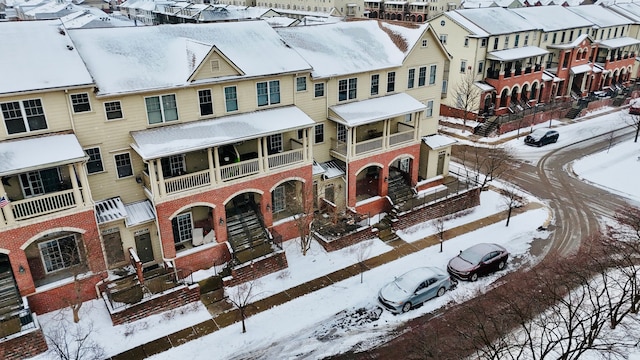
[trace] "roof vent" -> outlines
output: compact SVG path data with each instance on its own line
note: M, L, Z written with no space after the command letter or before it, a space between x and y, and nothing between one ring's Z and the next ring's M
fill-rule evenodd
M72 49L73 51L74 47L70 45L67 45L67 49L71 51Z
M59 34L64 35L62 36L66 35L66 33L63 27L59 27L58 30L59 30Z

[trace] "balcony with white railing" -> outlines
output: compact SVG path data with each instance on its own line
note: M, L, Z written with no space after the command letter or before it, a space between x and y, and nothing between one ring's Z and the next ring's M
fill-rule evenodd
M221 177L222 181L227 181L251 175L258 174L260 171L259 159L253 159L249 160L222 166L220 168Z
M15 220L21 220L44 215L72 208L77 205L74 195L74 190L66 190L64 191L56 192L36 197L19 200L11 202L13 214Z
M389 126L384 126L381 121L379 126L367 129L355 128L351 129L351 134L346 138L354 140L341 141L333 138L331 140L331 154L337 158L346 161L351 158L356 158L366 156L371 156L382 153L391 149L411 144L417 141L417 133L414 126L400 122L391 121ZM387 127L387 131L382 131Z
M415 137L415 132L412 130L408 130L410 131L405 131L392 134L389 137L389 145L392 146L401 145L413 141Z
M302 163L304 160L304 154L303 149L295 149L297 150L292 150L274 154L268 156L268 165L269 169L277 169L286 166L292 165L298 163Z
M210 172L207 168L207 170L190 173L182 175L175 177L165 179L165 185L166 193L169 194L197 188L210 185L211 183Z

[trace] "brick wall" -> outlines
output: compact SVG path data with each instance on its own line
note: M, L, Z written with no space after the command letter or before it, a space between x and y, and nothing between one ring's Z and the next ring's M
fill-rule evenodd
M391 207L390 202L387 197L380 197L380 198L370 201L365 202L361 202L356 208L357 213L371 216L377 214L390 211Z
M457 118L462 119L464 118L464 110L457 108L452 107L441 103L440 108L440 116ZM467 120L471 120L476 121L478 116L475 112L467 112ZM473 109L476 110L478 109Z
M320 237L314 236L314 237L323 248L328 252L336 251L349 246L353 245L362 241L374 238L376 236L371 227L367 226L367 227L359 230L355 232L338 238L330 241L324 239Z
M239 266L231 270L231 276L225 277L223 280L224 286L234 286L244 282L256 279L264 276L287 268L288 266L286 256L284 251L278 251L278 252L268 255L258 261Z
M397 230L408 228L419 223L428 221L433 219L477 206L480 204L480 189L475 189L454 196L444 201L439 202L408 213L400 214L398 217L398 221L394 223L393 227Z
M146 301L130 306L123 310L116 312L110 314L114 326L134 321L156 314L195 302L200 300L200 292L198 284L194 284L162 295Z
M101 280L100 275L95 275L78 280L78 285L72 281L67 284L53 288L44 292L35 293L27 296L29 306L33 312L41 314L57 310L69 306L69 304L75 302L76 296L80 298L82 302L88 301L96 298L95 284Z
M7 360L19 360L33 357L48 350L48 348L43 334L41 329L35 329L21 336L0 342L0 359Z
M226 244L221 243L211 247L192 253L188 255L179 257L175 259L175 264L178 269L184 269L188 274L198 270L211 268L215 265L218 266L227 262L231 259L231 255Z

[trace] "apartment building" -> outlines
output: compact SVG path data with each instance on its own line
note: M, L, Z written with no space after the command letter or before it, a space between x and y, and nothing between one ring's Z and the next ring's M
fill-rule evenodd
M390 209L387 197L391 177L399 177L410 186L421 189L439 183L447 172L451 141L437 134L440 91L447 54L430 27L358 21L310 27L273 29L263 21L120 28L66 30L58 20L43 21L2 23L4 46L16 49L5 62L13 64L0 88L0 105L3 123L0 140L0 232L0 269L7 285L0 308L12 311L48 312L68 305L71 299L95 299L97 290L127 272L143 283L153 270L177 279L194 271L224 264L257 269L261 260L270 261L267 272L286 267L286 257L279 243L299 236L295 223L298 215L315 211L351 211L372 215ZM45 53L52 67L37 66ZM121 304L105 294L105 300L112 308Z
M365 0L364 5L365 9L365 13L369 18L378 19L396 20L421 23L425 22L434 17L445 12L458 8L458 4L454 2L439 0L406 1L402 0Z
M490 8L458 10L444 14L430 22L454 57L448 80L448 87L443 103L445 107L460 108L460 101L454 91L467 75L472 77L482 93L481 99L476 105L477 113L489 113L502 114L531 106L537 103L564 101L585 96L590 93L626 83L634 76L635 59L640 41L631 36L633 21L605 8L595 5L585 5L576 7L546 6L512 9Z

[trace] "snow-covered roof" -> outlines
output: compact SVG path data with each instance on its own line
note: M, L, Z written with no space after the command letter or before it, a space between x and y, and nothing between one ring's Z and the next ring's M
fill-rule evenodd
M53 1L52 2L48 2L41 5L37 7L31 9L25 12L25 16L35 17L39 14L50 14L57 13L64 10L69 10L73 5L65 2L61 3Z
M44 20L42 21L0 22L0 48L6 50L0 52L0 66L3 70L0 85L0 94L45 89L53 89L92 84L93 80L86 68L73 43L63 28L60 20ZM11 51L7 49L19 49L19 51ZM42 54L46 54L44 60Z
M494 90L496 89L488 83L476 81L475 83L474 81L474 85L484 92Z
M331 106L330 109L336 116L329 114L329 119L337 122L343 124L348 127L353 127L386 119L412 113L426 109L426 106L411 96L404 93L397 94L338 105Z
M553 5L549 6L538 6L524 7L511 10L525 19L532 24L534 24L546 32L550 32L562 30L567 30L573 28L580 28L589 27L593 24L590 21L579 15L566 9L565 7L558 5Z
M487 59L505 61L520 59L548 54L549 53L547 50L534 46L528 46L520 48L515 48L504 50L488 52Z
M609 9L629 18L635 22L640 24L640 4L635 2L623 3L617 2L607 7L610 8Z
M601 47L608 48L621 48L621 47L633 45L640 44L640 40L633 38L625 36L626 37L622 37L613 39L604 40L599 42L599 46Z
M285 41L306 59L313 66L312 77L321 78L372 71L400 66L406 54L425 30L428 25L406 25L410 28L385 24L383 26L404 39L404 44L396 44L375 20L365 20L361 21L345 22L313 26L275 29ZM407 49L399 49L403 45L407 45Z
M437 134L433 135L422 137L423 142L430 148L433 150L436 150L453 145L458 141L448 136Z
M85 160L87 157L78 140L74 134L59 134L53 135L22 139L11 140L0 142L0 176L16 174L39 169L73 163Z
M132 132L134 143L130 146L145 160L154 159L238 142L312 126L315 122L297 107L290 106L258 111L219 118Z
M474 9L481 8L494 7L498 6L495 1L491 0L468 0L466 1L461 1L460 6L460 8L465 9Z
M260 21L245 21L204 24L180 24L107 29L86 29L70 30L69 33L95 80L99 89L98 95L122 93L144 90L166 88L185 85L194 68L193 56L198 55L195 66L199 64L208 50L214 46L244 73L243 77L257 77L283 73L308 71L311 67L297 52L286 45L278 35L267 23ZM197 55L193 52L199 42Z
M511 10L499 7L486 7L488 8L469 9L453 10L478 26L491 35L508 34L526 31L535 30L536 26L527 21L523 21L523 18Z
M266 21L270 26L275 27L286 27L291 26L296 24L299 20L287 17L281 16L275 16L271 17L262 17L261 20Z
M569 7L565 7L569 10L583 17L592 23L600 27L608 27L624 25L633 23L630 19L604 7L597 5L580 5L582 6Z
M323 174L326 179L330 179L338 177L344 176L346 173L345 169L337 162L333 160L319 164L323 169L324 170Z
M96 219L98 224L102 224L123 219L125 218L127 214L123 203L120 197L111 198L96 202L94 207L95 209Z
M582 64L580 65L579 65L571 67L571 72L574 74L579 74L587 72L590 72L592 69L591 65L587 64Z
M128 204L125 204L126 213L125 224L128 227L130 227L147 222L155 220L154 206L149 200L145 200Z
M488 37L490 33L488 33L478 26L457 12L453 11L447 12L443 15L450 18L450 19L466 29L473 34L482 37Z

